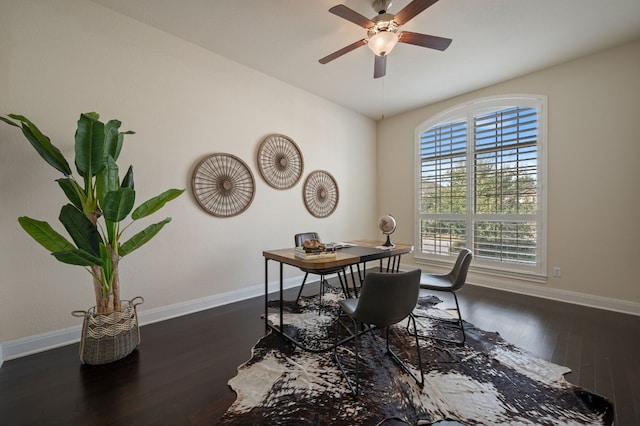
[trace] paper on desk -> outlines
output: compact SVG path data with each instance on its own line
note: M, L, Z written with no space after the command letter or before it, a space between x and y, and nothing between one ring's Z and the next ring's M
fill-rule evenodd
M349 247L353 247L357 246L356 244L345 242L331 242L326 244L327 247L331 247L337 249Z

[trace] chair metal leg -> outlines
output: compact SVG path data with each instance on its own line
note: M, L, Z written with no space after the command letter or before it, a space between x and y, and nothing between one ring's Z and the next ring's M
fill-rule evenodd
M305 275L299 291L296 300L296 304L297 304L300 298L305 284L308 276L308 271Z
M349 378L345 369L339 359L337 351L339 344L339 331L341 323L342 311L340 311L336 322L335 338L333 350L334 354L334 359L341 371L346 381L348 386L354 397L358 397L359 393L358 364L359 364L358 359L359 335L356 320L351 318L354 327L355 347L355 366L356 382L355 387Z
M353 287L354 295L357 299L358 295L357 288L358 284L356 282L355 276L354 274L353 265L349 265L350 270L351 280ZM347 287L348 289L348 278L346 274L346 268L344 271L345 275L345 279ZM358 266L358 280L360 280L360 272L359 263Z
M416 334L416 337L430 338L437 341L441 341L460 345L464 345L466 341L466 334L464 328L464 323L462 319L458 300L456 292L449 292L454 295L454 299L456 306L456 310L457 318L451 320L440 318L431 317L426 315L415 315L415 317L420 318L429 318L438 321L442 323L450 324L455 323L456 327L455 328L460 331L462 338L457 340L458 339L451 339L434 336L419 336L414 320L414 329L412 332L408 323L407 326L407 331L412 335Z
M387 259L387 263L386 272L399 272L400 262L400 255L395 255L397 256L392 256Z
M340 269L335 272L338 277L340 284L342 290L346 298L350 298L350 293L348 289L348 280L346 274L346 269L343 268L340 272ZM326 292L326 288L330 285L326 277L328 275L320 274L319 305L319 313L321 312L322 306L322 299ZM309 272L306 272L299 290L298 294L296 298L296 304L298 303L303 291Z
M325 279L325 275L321 274L320 277L320 286L319 299L318 306L319 304L318 310L318 314L320 315L322 311L322 303L326 290L326 288L329 284L327 280Z
M355 361L355 376L356 380L355 393L355 397L359 396L359 334L357 328L357 323L355 319L352 318L355 329L355 335L356 335L354 344L355 350L354 349Z
M352 322L354 329L354 352L355 360L354 364L355 378L355 384L348 376L344 367L340 361L337 352L339 337L340 320L342 316L342 311L340 311L336 322L334 349L334 358L344 377L354 397L358 397L360 393L359 378L360 373L359 370L359 336L374 329L370 327L362 331L358 331L358 321L351 317ZM420 388L424 388L424 373L418 335L415 333L417 355L418 359L418 366L420 373L420 379L415 375L390 347L389 342L389 333L390 327L386 327L386 351L401 368L406 373L413 378ZM416 326L414 317L410 314L409 321L413 321L414 330Z
M420 388L424 388L424 375L418 335L415 333L417 355L418 357L418 366L420 373L420 380L418 380L417 376L410 371L406 363L400 359L396 353L390 348L389 341L389 337L390 327L386 327L386 348L387 352L401 368L402 370L413 378ZM415 319L413 315L410 315L408 321L413 323L414 330L416 328ZM409 325L408 323L407 328L408 330Z
M460 330L462 334L462 340L459 344L464 345L466 341L466 335L462 318L457 296L455 292L453 292L454 298L456 305L456 311L458 316L458 320L457 320Z
M343 267L342 271L341 271L337 271L337 275L344 295L347 298L351 298L350 293L348 287L348 281L346 271Z

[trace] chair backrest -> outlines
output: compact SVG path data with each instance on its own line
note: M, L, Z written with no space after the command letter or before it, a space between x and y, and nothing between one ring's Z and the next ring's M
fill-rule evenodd
M462 287L465 284L468 270L471 261L473 257L472 251L464 247L459 253L455 264L449 275L452 285L451 291L455 291Z
M294 236L295 247L301 247L306 240L312 239L316 239L320 240L319 234L316 232L307 232L305 233L299 233Z
M416 306L418 298L421 273L420 268L409 271L392 273L372 271L367 272L353 317L364 323L384 327L397 323L407 317Z

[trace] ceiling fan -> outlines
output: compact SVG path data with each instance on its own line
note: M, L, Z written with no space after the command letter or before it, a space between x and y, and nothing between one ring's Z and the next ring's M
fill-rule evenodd
M388 55L398 42L410 44L443 51L450 45L452 39L406 31L401 31L400 27L439 0L414 0L396 14L387 13L387 9L391 6L391 0L373 0L373 8L379 13L376 17L369 19L344 5L337 5L328 10L334 14L367 29L367 37L338 50L319 60L320 64L325 64L359 47L366 45L375 53L374 78L379 78L386 75L386 59Z

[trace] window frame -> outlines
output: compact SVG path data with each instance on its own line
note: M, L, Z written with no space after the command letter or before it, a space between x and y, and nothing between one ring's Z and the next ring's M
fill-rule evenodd
M536 264L531 266L485 260L475 257L470 270L498 276L542 283L547 281L547 234L546 230L547 214L547 173L547 97L542 95L518 94L509 94L476 99L456 105L429 118L415 128L415 134L414 227L415 248L414 257L416 262L446 268L455 262L455 254L451 255L421 253L422 235L421 220L429 216L421 214L421 185L422 175L421 152L421 135L434 127L462 120L466 123L467 190L467 206L471 207L473 194L470 190L475 166L474 161L474 117L514 107L537 108L537 126L538 130L536 148L537 152L536 219ZM473 209L468 207L464 220L468 225L473 223L473 218L482 218L482 214L474 214ZM472 232L467 237L467 243L473 249L474 237Z

